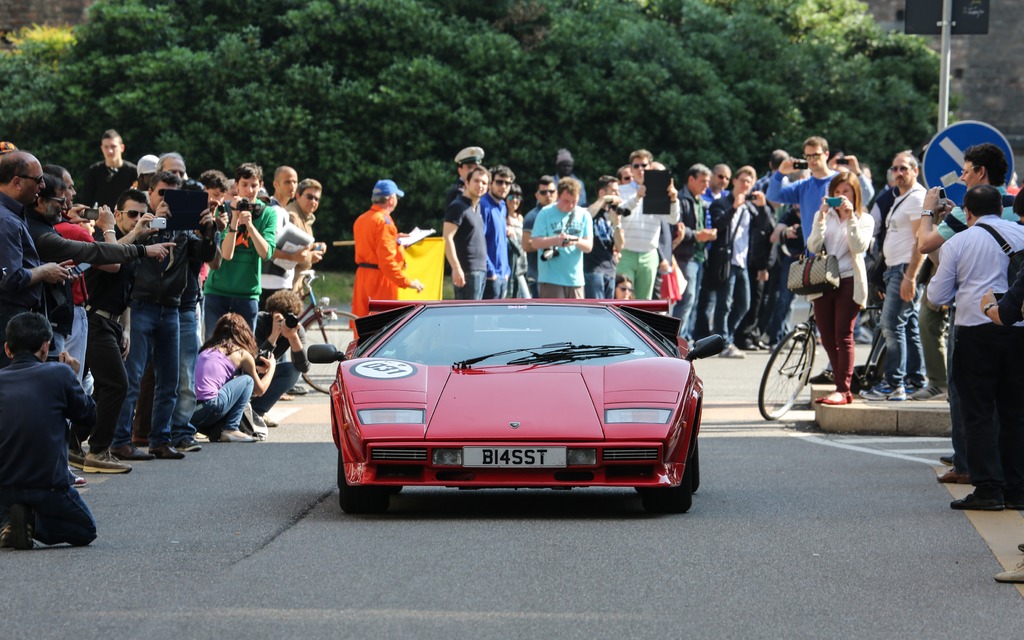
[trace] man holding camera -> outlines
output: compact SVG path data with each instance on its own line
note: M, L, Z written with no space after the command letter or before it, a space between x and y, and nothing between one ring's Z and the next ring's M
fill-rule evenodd
M255 327L261 288L262 261L269 259L276 247L277 211L257 200L256 196L262 184L262 167L253 163L244 163L235 170L237 195L230 202L231 219L221 242L221 265L211 272L204 286L206 337L210 337L218 319L229 312L237 313L247 320L251 327Z
M569 298L582 299L584 295L583 254L591 251L593 246L593 224L589 211L578 206L580 191L579 182L573 178L568 177L558 180L557 197L555 203L541 210L537 217L531 242L534 248L541 252L538 277L539 298Z
M154 187L150 194L151 206L157 196L156 216L149 225L160 230L142 243L151 244L171 242L174 246L164 260L147 260L139 265L132 293L130 339L131 346L126 363L129 386L119 417L111 448L113 455L122 460L144 460L153 457L164 459L182 459L184 455L171 445L171 422L177 399L180 352L180 305L190 277L191 262L210 262L216 255L215 233L216 224L209 210L205 211L200 220L201 235L191 231L166 231L166 220L169 210L161 195L161 189L179 187L182 179L172 172L158 172L153 179ZM131 431L143 374L151 359L155 378L148 454L142 453L132 444Z
M583 262L584 274L584 294L586 298L597 299L610 299L615 297L615 282L618 254L624 240L618 212L618 208L622 201L619 195L619 181L615 176L605 175L598 179L598 197L588 208L593 219L594 243L591 252L585 254Z
M392 300L397 298L399 288L413 288L418 292L424 290L424 285L416 279L409 279L404 272L406 266L402 249L398 244L398 230L391 217L401 197L405 195L392 180L387 179L376 182L371 195L371 208L359 216L353 225L357 270L352 302L352 313L361 317L369 314L369 303L371 299Z

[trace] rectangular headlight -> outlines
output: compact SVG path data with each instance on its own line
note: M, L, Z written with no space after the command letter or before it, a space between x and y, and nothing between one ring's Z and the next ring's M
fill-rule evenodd
M423 424L425 417L425 410L421 409L365 409L357 411L360 422L365 425L390 424Z
M630 423L661 424L667 424L672 412L668 409L644 408L632 408L628 409L605 409L605 424Z

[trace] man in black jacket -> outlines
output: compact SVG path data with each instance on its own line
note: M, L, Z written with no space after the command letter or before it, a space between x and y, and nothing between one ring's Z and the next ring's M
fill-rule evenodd
M118 420L111 448L114 455L121 460L147 459L150 455L163 459L180 459L185 456L171 445L171 419L175 408L178 382L180 329L179 308L188 279L190 261L210 261L216 254L216 237L214 220L207 210L200 221L201 233L189 231L158 231L143 243L147 245L172 241L174 247L164 260L146 260L138 266L130 308L131 319L130 346L126 367L129 383L129 389ZM142 377L151 357L153 365L155 381L151 431L149 437L149 454L144 454L133 446L131 438L132 422ZM181 184L180 178L171 172L159 172L153 178L156 190L175 187ZM156 218L166 218L170 212L164 200L155 210Z
M758 321L770 272L777 257L771 238L775 225L774 211L769 203L765 202L765 206L757 206L753 209L750 225L750 240L748 258L748 275L750 286L750 303L748 311L741 321L735 335L735 343L742 350L768 349L767 345L760 342L761 328ZM749 196L756 206L764 194L756 189Z
M705 258L705 243L714 239L718 233L712 226L701 196L708 187L711 171L704 165L699 163L690 167L687 173L685 187L679 191L680 219L673 234L673 254L687 282L687 286L679 303L673 306L672 315L682 320L680 335L688 339L692 338L693 322L695 315L696 303L700 290Z
M66 440L69 421L90 425L96 418L95 403L83 390L75 372L79 364L65 352L59 355L60 362L46 362L52 335L48 320L38 313L27 312L15 316L6 326L5 352L13 362L0 372L0 528L0 548L31 549L36 539L47 545L66 543L76 546L88 545L96 536L96 524L91 513L70 481Z

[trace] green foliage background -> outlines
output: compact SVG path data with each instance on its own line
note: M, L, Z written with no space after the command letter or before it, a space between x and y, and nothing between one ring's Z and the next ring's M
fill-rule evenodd
M367 208L371 187L378 178L393 177L407 194L398 211L399 226L440 225L443 194L454 178L452 157L464 145L484 146L487 163L511 165L528 195L540 174L553 172L556 149L570 147L586 184L624 164L631 149L645 147L679 174L694 162L765 165L772 148L799 151L803 138L816 133L881 169L896 150L921 144L934 132L939 61L920 38L880 32L863 3L850 0L327 0L97 0L70 40L48 29L24 34L12 51L0 55L0 136L36 153L43 161L63 163L78 175L99 158L100 133L111 126L122 132L130 161L150 152L181 151L194 175L210 167L230 171L243 161L257 161L268 172L285 163L326 185L318 226L320 239L350 238L352 220ZM335 249L327 266L348 267L352 252Z

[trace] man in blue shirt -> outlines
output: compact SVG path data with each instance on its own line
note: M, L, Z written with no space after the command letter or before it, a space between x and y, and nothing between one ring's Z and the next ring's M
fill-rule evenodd
M559 180L557 187L557 198L554 204L542 209L535 220L531 244L541 254L538 269L538 289L540 298L569 298L582 299L584 294L583 254L591 251L593 244L593 227L589 211L578 206L580 190L579 184L575 179L566 177Z
M77 546L88 545L96 536L96 525L91 513L72 484L68 466L68 421L91 428L96 418L96 404L83 390L76 373L79 363L65 352L59 355L60 362L47 362L52 334L49 321L40 313L28 312L15 316L6 326L5 353L13 362L0 373L0 528L0 547L31 549L35 539L49 545L67 543Z
M479 201L480 214L483 220L487 250L487 260L486 281L484 287L483 299L503 299L506 295L508 281L511 271L508 256L507 221L507 206L505 201L515 180L514 172L508 167L501 164L492 169L492 178L489 190Z

